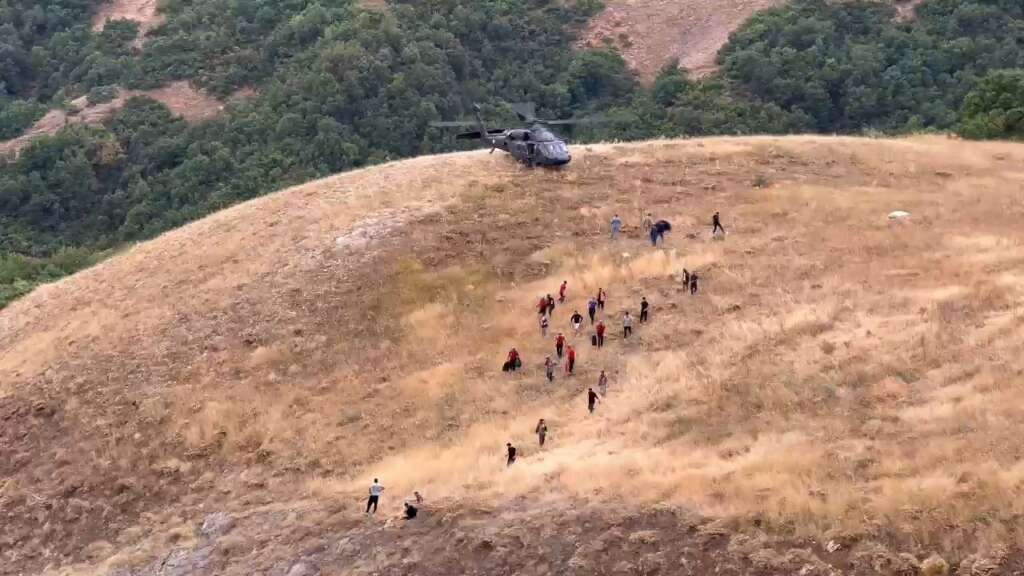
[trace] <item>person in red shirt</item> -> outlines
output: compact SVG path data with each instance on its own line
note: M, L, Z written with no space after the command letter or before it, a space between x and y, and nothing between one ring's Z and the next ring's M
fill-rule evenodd
M606 327L603 321L599 321L596 327L597 344L598 348L603 347L604 337Z
M508 363L509 371L513 372L517 370L521 365L521 360L518 352L516 348L512 348L509 352L507 361Z
M564 304L566 297L567 285L567 281L563 281L560 287L559 292L559 302Z
M565 338L563 334L559 332L555 339L556 355L560 360L563 356L563 350L565 343Z
M566 351L567 357L566 372L569 376L573 374L576 355L575 350L570 344Z
M539 315L543 315L547 314L548 308L548 302L545 297L541 297L538 304L538 311Z

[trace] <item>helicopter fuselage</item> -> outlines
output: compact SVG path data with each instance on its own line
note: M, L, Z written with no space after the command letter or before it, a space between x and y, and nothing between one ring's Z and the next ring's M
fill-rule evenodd
M536 125L528 129L519 129L505 130L498 134L490 133L484 138L491 145L492 149L500 149L506 151L518 161L529 166L561 166L571 162L571 155L564 141L557 137L548 129L540 125Z

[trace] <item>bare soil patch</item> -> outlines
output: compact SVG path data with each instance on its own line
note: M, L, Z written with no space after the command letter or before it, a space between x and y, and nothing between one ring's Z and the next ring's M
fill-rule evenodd
M99 5L92 23L94 30L102 30L109 20L131 20L139 23L139 35L136 41L137 45L141 46L142 40L148 32L162 23L164 17L158 12L159 5L158 0L108 0Z
M646 82L652 81L664 64L674 58L695 76L702 76L714 70L716 53L728 40L728 35L757 11L781 4L783 0L724 0L712 2L705 0L610 0L602 13L593 18L583 36L583 44L592 47L611 45L618 49L632 69Z
M172 113L190 122L198 122L215 117L223 111L226 103L196 89L186 81L177 81L157 89L147 90L121 90L113 100L98 104L90 104L85 97L73 101L68 111L56 109L49 112L39 120L20 137L0 143L0 155L16 154L24 147L34 140L45 135L52 135L69 124L101 124L121 109L129 98L137 96L145 96L161 102L169 108ZM252 90L241 90L231 100L245 99L255 94Z

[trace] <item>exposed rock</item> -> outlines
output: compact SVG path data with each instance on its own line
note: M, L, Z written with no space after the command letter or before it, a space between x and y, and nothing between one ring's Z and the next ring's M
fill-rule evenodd
M933 555L921 563L919 575L922 576L947 576L949 572L949 567L947 562L941 557L937 555Z
M200 529L201 534L208 538L215 538L226 534L232 530L235 524L234 520L229 514L222 512L218 512L207 515L204 519Z
M659 539L658 532L653 530L646 530L632 533L628 538L629 542L636 544L645 544L649 545L657 543Z
M304 562L300 562L293 565L288 572L286 576L313 576L318 572L312 567Z

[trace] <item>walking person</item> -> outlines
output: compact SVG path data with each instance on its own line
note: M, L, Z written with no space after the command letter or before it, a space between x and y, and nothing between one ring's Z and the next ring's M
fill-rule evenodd
M599 402L599 398L598 395L592 388L588 388L588 409L589 413L593 413L597 402Z
M642 226L645 233L649 232L654 224L653 216L651 212L648 212L644 218L642 222Z
M547 332L549 325L549 320L547 315L541 315L539 321L542 337L547 337Z
M508 371L513 373L521 367L521 358L517 350L514 346L508 353L507 361Z
M632 333L633 319L627 310L624 315L622 323L623 325L623 330L624 338L628 338Z
M538 310L538 314L542 316L547 315L548 311L548 300L543 295L539 301L537 306Z
M595 328L597 340L597 347L602 349L604 342L604 338L606 327L603 321L599 321Z
M550 316L552 315L555 309L555 299L548 293L546 297L547 309L547 315Z
M515 462L517 455L517 451L515 447L510 443L506 443L507 451L507 467L511 466Z
M582 315L576 309L570 319L570 322L575 334L578 335L580 331L583 320Z
M545 370L546 376L549 382L553 382L555 373L555 362L548 355L545 360Z
M615 214L610 222L610 239L615 240L617 239L622 227L622 222L618 215L619 214Z
M545 421L542 417L535 428L535 432L538 436L539 446L542 447L544 446L548 429Z
M660 234L658 229L652 226L649 231L649 234L652 246L656 248Z
M724 228L721 224L719 212L716 211L713 216L712 220L713 228L713 236L720 230L723 236L727 233Z
M559 291L559 297L558 299L559 303L564 303L566 299L567 281L563 281L560 286Z
M605 396L607 393L608 379L604 370L602 370L599 376L598 381L598 386L599 392L601 396Z
M559 360L561 360L563 356L563 351L565 343L565 338L563 334L559 332L556 337L555 342L556 355Z
M587 306L589 319L590 319L591 325L593 325L595 321L595 317L598 305L596 298L592 297L588 300Z
M571 376L574 372L574 368L576 357L576 353L574 348L570 344L567 348L566 353L567 360L566 367L566 373Z
M649 308L649 304L646 297L642 297L640 305L640 323L645 323L648 319Z
M698 278L699 280L698 273L694 272L690 274L690 282L689 286L691 295L695 295L698 291Z
M690 272L684 268L682 278L682 282L684 289L689 289L690 281Z
M599 309L603 311L605 308L605 304L606 294L603 289L604 288L599 288L596 298Z
M372 509L374 514L376 513L381 493L384 491L384 487L380 485L378 479L374 478L373 483L369 488L369 496L366 508L366 514L370 514Z

